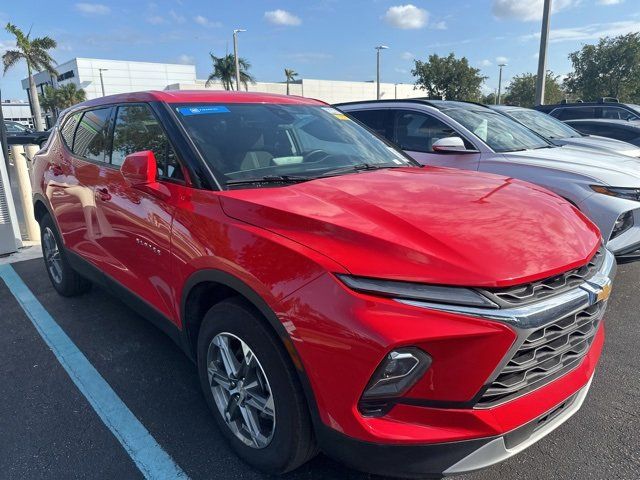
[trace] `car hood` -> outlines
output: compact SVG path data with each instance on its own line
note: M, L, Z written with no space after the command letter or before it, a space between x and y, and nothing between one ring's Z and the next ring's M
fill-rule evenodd
M333 260L355 275L440 284L476 286L508 286L550 276L584 264L599 245L600 235L596 227L566 201L540 187L502 176L443 168L425 167L390 169L321 179L284 187L227 191L220 194L222 207L228 216L271 231L312 249Z
M614 186L635 188L640 186L640 160L627 156L609 152L604 152L571 146L558 147L503 153L504 157L511 163L516 164L518 163L569 172L587 176L599 182Z
M584 136L573 138L569 137L556 140L561 143L561 144L600 150L617 153L637 158L640 157L640 149L634 145L626 142L599 136Z

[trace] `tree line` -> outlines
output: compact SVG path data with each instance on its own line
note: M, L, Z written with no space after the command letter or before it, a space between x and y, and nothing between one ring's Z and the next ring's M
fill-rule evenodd
M604 97L613 97L628 103L640 103L640 33L632 33L612 38L608 37L600 39L596 45L586 45L569 55L573 70L563 79L549 70L546 75L545 103L557 103L564 99L572 100L594 101ZM447 56L430 55L427 61L415 60L412 74L415 78L416 87L425 90L429 97L456 100L476 101L486 103L495 103L495 92L488 95L482 95L482 86L487 77L481 75L480 70L471 66L466 57L458 58L452 53ZM535 105L535 88L537 75L533 73L523 73L513 77L505 88L502 103L531 107Z

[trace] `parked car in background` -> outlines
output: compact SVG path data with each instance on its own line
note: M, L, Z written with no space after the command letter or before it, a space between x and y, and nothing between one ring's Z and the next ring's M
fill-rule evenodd
M50 131L37 132L18 122L5 120L4 123L7 134L7 143L10 145L20 145L31 144L40 145L47 141L50 134Z
M586 135L597 135L621 141L640 147L640 121L611 120L599 119L591 119L587 120L567 120L566 124Z
M508 458L551 432L579 409L587 394L604 341L602 320L615 270L614 256L602 246L598 228L565 200L539 187L512 178L441 168L425 168L345 115L320 101L290 96L208 91L163 91L102 97L73 107L62 115L49 142L34 161L35 213L41 227L46 270L55 289L64 296L86 291L89 279L107 286L167 331L197 363L203 393L223 436L241 458L260 470L280 474L296 468L322 450L352 466L371 472L402 476L438 476L476 470Z
M564 146L557 147L521 124L482 105L464 102L410 99L359 102L337 105L341 109L397 145L422 164L436 165L495 173L532 182L545 187L570 201L598 225L608 248L613 251L620 262L640 260L640 160L625 156Z
M614 99L605 99L595 102L587 102L565 103L535 106L535 109L548 114L562 121L580 119L600 119L627 120L640 120L640 105L620 103Z
M638 158L640 157L640 149L635 145L596 134L584 134L551 116L536 110L516 106L498 105L488 105L488 107L515 120L557 146L569 145L607 152L611 152Z

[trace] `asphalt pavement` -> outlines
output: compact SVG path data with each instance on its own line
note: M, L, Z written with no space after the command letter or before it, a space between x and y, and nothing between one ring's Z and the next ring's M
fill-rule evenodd
M36 298L160 446L191 479L270 479L242 463L226 445L218 431L201 394L195 367L169 338L114 297L97 287L84 296L69 299L60 297L50 285L41 258L12 264L15 270ZM0 280L0 394L0 479L130 479L145 478L140 470L63 368L5 285ZM565 424L529 449L501 464L484 471L458 478L467 480L502 479L640 479L640 268L639 264L620 266L606 317L607 338L604 352L590 392L581 410ZM381 478L355 472L320 454L306 465L282 478L286 480L345 479Z

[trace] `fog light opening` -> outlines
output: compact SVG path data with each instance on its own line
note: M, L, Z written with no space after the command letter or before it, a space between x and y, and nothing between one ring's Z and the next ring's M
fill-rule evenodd
M432 361L430 355L415 347L409 347L395 350L387 355L376 369L363 393L358 407L362 413L368 415L384 415L393 404L392 400L405 394L422 376L430 366Z

